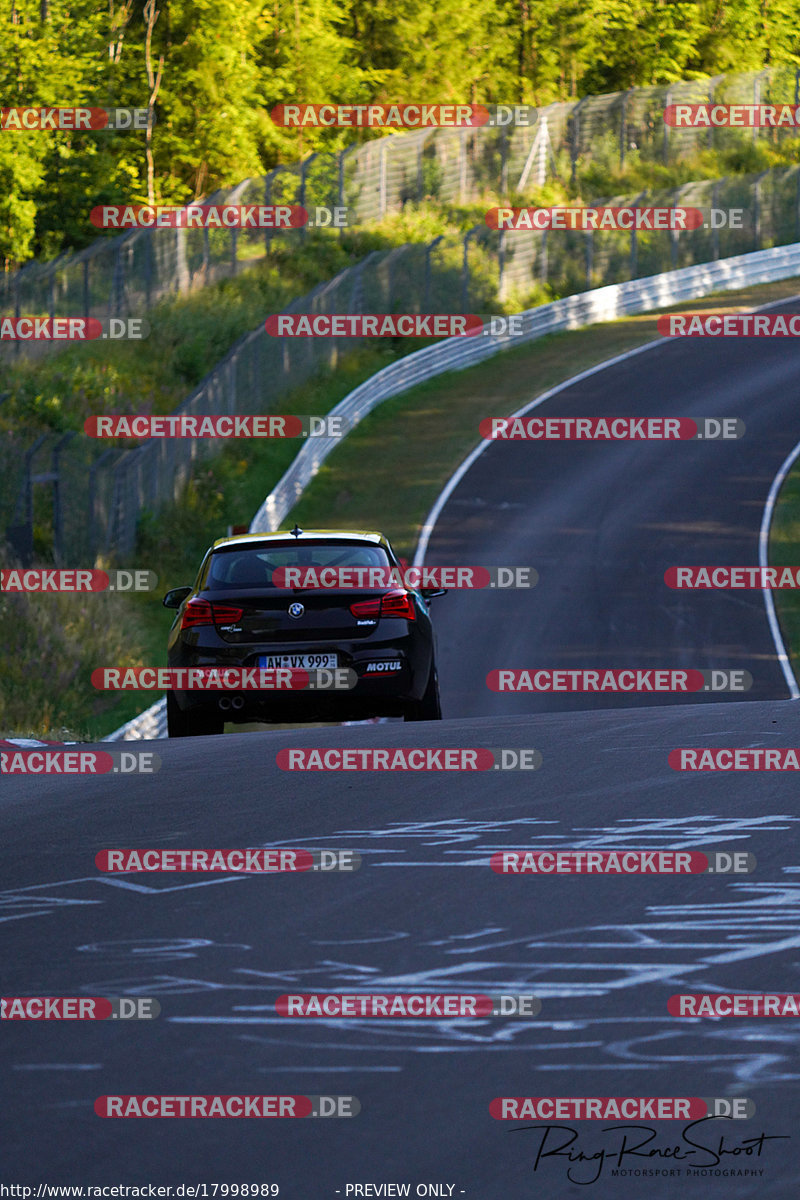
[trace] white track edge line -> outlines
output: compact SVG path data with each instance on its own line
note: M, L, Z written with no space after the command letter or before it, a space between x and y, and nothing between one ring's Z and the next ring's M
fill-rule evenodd
M423 565L431 534L445 504L466 473L485 450L494 443L490 438L479 443L455 471L437 498L421 529L413 565L418 567ZM563 381L542 393L506 418L510 420L523 416L560 392L608 368L623 362L637 355L663 345L673 340L669 338L660 338L642 346L634 348L585 370Z
M800 455L800 442L798 442L783 462L772 483L763 514L759 537L759 564L762 569L768 566L768 550L769 534L777 497L790 468ZM762 594L766 608L767 618L780 665L792 700L800 700L800 692L781 633L771 589L762 586Z
M414 560L414 566L423 566L431 534L445 504L473 464L493 442L488 439L477 445L456 470L438 496L421 529ZM563 390L599 372L673 340L669 338L660 338L607 360L574 376L549 389L510 415L509 419L520 418ZM781 633L770 588L761 587L767 618L777 657L792 700L800 699L800 692ZM783 462L772 483L763 513L759 536L759 566L767 567L768 537L778 493L790 468L800 455L799 441ZM800 294L767 303L751 311L760 311L800 300Z

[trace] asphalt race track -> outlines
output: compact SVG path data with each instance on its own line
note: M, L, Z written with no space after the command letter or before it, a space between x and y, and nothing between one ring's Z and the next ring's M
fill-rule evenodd
M733 443L515 444L490 446L453 494L431 540L428 563L531 564L542 577L533 593L452 593L435 604L446 720L440 727L395 724L131 744L163 758L156 776L4 778L0 792L4 995L155 996L163 1011L153 1023L9 1022L3 1025L4 1146L19 1183L277 1183L287 1200L354 1195L347 1185L435 1184L441 1197L562 1199L587 1193L605 1200L640 1196L796 1197L799 1036L793 1019L680 1019L667 1015L667 997L679 991L799 992L800 866L796 777L789 773L675 772L666 757L675 746L790 746L797 743L798 706L789 701L759 592L672 592L662 583L665 567L678 564L756 564L761 513L773 476L800 434L793 351L777 342L692 340L656 349L609 369L544 406L553 415L737 416L746 422L746 439ZM754 1119L705 1123L692 1136L718 1153L675 1159L683 1122L656 1123L658 1157L610 1160L622 1137L599 1122L574 1122L586 1159L606 1148L605 1163L538 1156L544 1133L488 1114L494 1096L747 1096L757 1104ZM483 686L492 667L596 666L745 667L756 680L748 698L572 697L499 696ZM427 1021L292 1020L275 1015L275 999L284 992L328 990L534 992L544 1005L537 1018ZM747 849L758 861L750 876L508 878L490 871L491 853L512 847ZM231 847L259 845L357 850L364 861L358 873L252 876L102 875L93 864L98 850L117 847ZM274 763L281 746L536 746L544 761L535 772L289 774ZM98 1095L263 1094L357 1095L363 1110L354 1120L103 1121L92 1109ZM711 1171L703 1177L612 1175L613 1169Z
M664 570L675 565L758 565L758 532L770 485L786 456L800 437L799 368L796 350L778 339L684 338L660 345L601 372L546 401L533 415L560 417L738 417L746 423L742 440L661 442L500 442L490 443L453 492L436 524L426 557L427 564L531 565L541 574L535 589L503 592L454 591L437 603L443 712L454 717L630 705L631 698L590 695L521 695L492 693L484 686L487 673L496 668L696 667L746 669L754 676L750 699L788 697L759 591L676 591L664 584ZM635 704L685 702L685 698L641 694Z

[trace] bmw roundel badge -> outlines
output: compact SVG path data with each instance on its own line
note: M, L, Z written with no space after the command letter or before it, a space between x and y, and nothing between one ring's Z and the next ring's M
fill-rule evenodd
M304 605L298 602L294 602L289 607L288 612L291 617L296 619L301 618L305 611Z

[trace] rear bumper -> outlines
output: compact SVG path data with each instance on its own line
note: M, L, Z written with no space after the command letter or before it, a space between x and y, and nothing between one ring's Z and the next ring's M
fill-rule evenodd
M226 720L239 722L256 721L279 722L363 719L370 716L400 716L409 702L419 700L425 691L433 658L433 646L416 631L414 635L325 646L319 642L261 646L244 654L241 647L205 648L178 643L169 655L169 667L257 667L260 654L336 653L340 667L353 670L358 680L352 689L336 691L285 690L265 691L175 691L173 695L182 711L224 712Z

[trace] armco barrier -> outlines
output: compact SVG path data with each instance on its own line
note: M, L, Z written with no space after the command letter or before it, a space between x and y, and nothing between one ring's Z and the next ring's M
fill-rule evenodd
M552 333L669 306L720 290L729 290L800 275L800 242L584 292L523 312L523 334L519 336L452 338L412 354L387 366L353 391L331 411L331 415L342 417L346 428L355 425L383 401L446 372L468 368L512 346ZM251 524L251 533L277 530L320 467L341 439L328 437L305 442L295 460L257 512Z
M800 242L577 294L523 313L524 336L489 338L453 338L410 355L386 367L348 395L330 414L343 417L352 427L385 400L448 371L465 369L510 347L552 333L661 308L722 291L800 276ZM250 524L250 532L276 532L322 464L341 439L323 438L305 443L289 469L263 503ZM166 705L163 699L107 737L107 741L166 737Z
M167 738L166 707L166 701L162 698L140 714L114 731L103 740L107 742L114 742L126 740L151 740Z
M374 252L287 306L286 311L315 313L448 312L488 313L501 304L517 311L532 304L544 285L562 297L800 241L800 165L750 175L688 183L677 189L603 201L644 207L702 206L737 216L737 222L711 228L711 222L683 231L493 229L483 223L461 234ZM140 517L176 500L203 460L221 452L225 439L147 439L133 449L105 449L100 441L54 432L45 435L13 425L0 440L0 531L21 561L33 558L35 524L40 551L51 539L53 559L63 567L110 556L121 560L133 554ZM262 325L242 337L174 412L189 415L281 412L280 403L318 369L334 369L340 355L353 347L353 339L270 337Z

